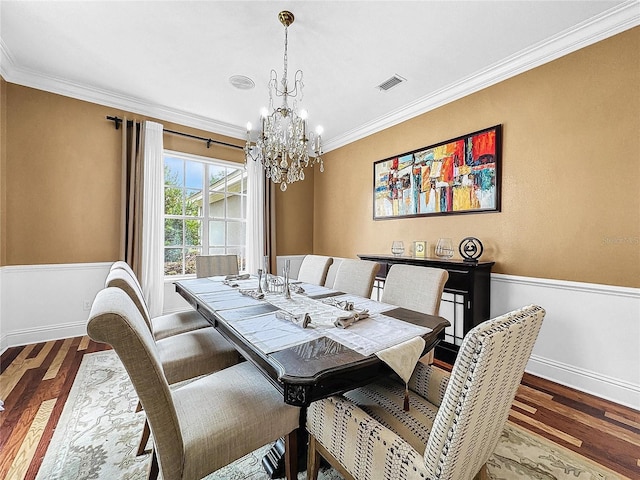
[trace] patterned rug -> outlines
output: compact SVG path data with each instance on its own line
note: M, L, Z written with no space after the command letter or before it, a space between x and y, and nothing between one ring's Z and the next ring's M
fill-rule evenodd
M142 480L146 478L150 455L134 456L144 421L144 412L134 413L138 399L124 369L113 350L85 355L36 480L102 479ZM568 479L579 480L623 478L558 445L509 423L506 427L497 448L489 462L490 478L497 480L535 479L540 480ZM268 478L262 469L261 459L269 445L208 476L205 480L264 480ZM332 468L320 472L321 480L337 480L341 478ZM304 480L307 476L303 471L298 478Z

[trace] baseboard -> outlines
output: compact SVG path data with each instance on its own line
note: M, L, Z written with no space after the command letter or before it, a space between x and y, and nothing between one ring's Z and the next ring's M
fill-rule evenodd
M5 351L9 346L25 345L75 337L87 335L86 326L86 321L63 324L60 324L12 331L0 337L0 353Z
M582 369L566 364L532 355L527 365L526 372L531 374L580 391L635 409L640 411L640 386L595 372Z

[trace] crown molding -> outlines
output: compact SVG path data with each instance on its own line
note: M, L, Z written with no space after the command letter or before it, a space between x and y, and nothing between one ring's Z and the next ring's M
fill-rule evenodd
M490 66L453 84L432 93L343 134L325 141L323 147L328 152L447 104L529 70L639 25L640 21L640 2L636 0L629 0L574 27Z
M203 130L240 139L244 139L246 132L245 128L198 115L185 111L151 103L141 99L98 88L77 83L61 78L44 74L28 69L17 66L4 42L0 38L0 73L7 82L37 89L130 112Z
M640 24L640 1L628 0L609 10L549 39L431 94L423 97L338 136L324 140L324 151L328 152L393 126L548 62L636 26ZM68 80L43 74L17 65L0 37L0 74L8 82L94 103L239 139L243 139L246 134L245 128L191 113L146 101L142 99L72 82Z

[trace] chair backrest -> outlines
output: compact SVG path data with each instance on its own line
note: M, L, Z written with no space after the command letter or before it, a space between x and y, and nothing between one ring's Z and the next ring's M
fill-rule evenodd
M302 261L297 278L300 281L316 285L324 286L328 270L333 260L331 257L315 255L306 255Z
M460 348L440 407L434 421L424 455L426 467L435 478L460 479L473 477L487 461L495 449L509 414L510 409L545 315L543 307L531 305L480 324L467 333Z
M332 257L332 262L329 267L327 273L326 280L325 278L324 286L329 288L333 288L338 269L344 258Z
M152 331L151 317L139 283L131 270L116 267L111 269L105 281L105 287L114 287L119 288L125 292L132 300L138 309L150 331Z
M237 255L231 254L226 255L200 255L196 256L196 277L198 278L225 275L237 275L239 272Z
M333 285L333 289L367 298L370 298L375 277L380 268L380 264L376 262L364 260L344 259L341 262L336 274L336 277Z
M120 288L110 287L104 289L97 294L92 306L87 327L88 335L95 341L110 344L120 359L128 374L143 407L153 436L158 458L162 465L162 471L165 478L180 478L184 454L184 445L178 418L169 387L158 354L156 344L139 311L129 296Z
M130 265L127 262L119 260L119 261L114 262L110 268L112 270L118 268L122 269L126 271L134 278L135 278L139 286L139 281L134 271Z
M432 315L438 315L443 289L448 277L448 272L443 269L411 265L393 264L387 274L381 298L381 302Z

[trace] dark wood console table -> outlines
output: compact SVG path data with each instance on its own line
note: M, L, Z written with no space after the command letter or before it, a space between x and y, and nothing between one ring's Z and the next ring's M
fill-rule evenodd
M371 254L357 254L360 259L378 262L381 266L376 279L383 281L392 265L397 264L405 264L429 267L441 268L448 271L449 277L445 285L443 298L440 311L440 315L448 319L452 325L445 330L444 338L435 349L435 357L453 365L465 334L475 326L490 318L490 275L494 262L479 262L475 264L458 260L446 260L434 258L420 258L405 256L395 256Z

